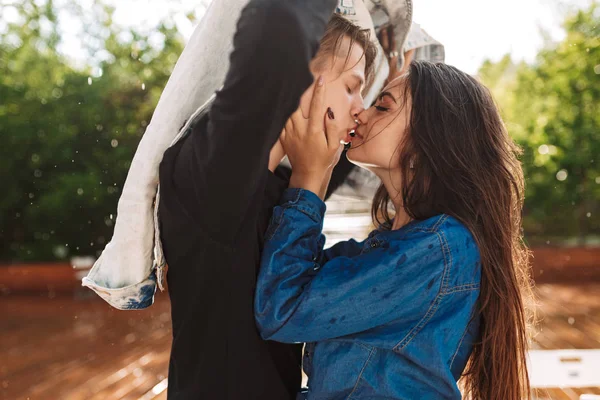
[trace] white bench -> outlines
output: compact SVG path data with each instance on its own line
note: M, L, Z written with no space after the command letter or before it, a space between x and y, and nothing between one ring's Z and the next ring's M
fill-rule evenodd
M528 362L531 387L535 389L552 388L573 388L600 387L600 349L588 350L567 349L563 350L533 350L529 352L529 357ZM580 396L580 400L600 400L600 395L588 394L584 394Z

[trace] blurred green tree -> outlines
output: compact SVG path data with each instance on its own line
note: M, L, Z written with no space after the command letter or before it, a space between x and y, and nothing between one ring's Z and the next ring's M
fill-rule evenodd
M183 39L168 16L150 35L115 25L112 20L114 9L96 0L92 9L83 9L75 1L61 2L60 10L53 1L24 0L10 5L0 5L0 15L10 12L18 17L0 31L0 134L3 144L0 148L0 181L4 190L0 200L0 261L48 260L65 258L72 255L95 255L112 235L113 214L133 155L163 88L183 48ZM61 12L68 12L72 17L79 18L85 28L84 50L89 63L80 68L55 49L62 43L59 26Z
M525 231L530 241L534 243L557 237L574 239L579 244L585 243L589 235L600 235L600 8L595 1L588 9L579 11L567 18L564 24L566 36L563 41L540 52L535 63L531 65L524 63L516 64L507 56L497 63L485 62L478 73L482 80L490 87L500 106L509 131L524 149L523 159L526 179Z

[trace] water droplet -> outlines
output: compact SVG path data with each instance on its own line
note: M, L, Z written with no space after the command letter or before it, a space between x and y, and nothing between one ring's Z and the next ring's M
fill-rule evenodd
M544 144L544 145L539 146L538 151L540 154L545 155L549 153L549 146Z
M143 91L144 89L145 91L146 86L145 83L142 83L142 87L141 85Z
M98 78L102 76L103 74L103 69L99 67L94 67L93 72L92 70L92 75L94 78Z
M32 154L31 159L32 161L36 163L40 161L40 158L38 154Z
M92 85L92 77L88 77L88 82L87 80L88 84L88 85Z
M594 67L594 71L596 74L600 74L600 64L599 64Z
M84 192L85 191L81 188L79 188L78 187L77 192L78 195L82 195Z
M28 197L30 198L28 199L32 199L36 196L32 193L29 193Z
M63 92L62 90L58 88L54 88L52 92L52 97L56 99L62 98Z
M34 176L37 178L43 177L42 176L42 171L38 169L37 168L34 172Z
M549 245L550 243L549 239L547 242L546 240L546 244Z
M558 171L556 175L556 179L560 181L564 181L566 180L568 176L568 172L566 170L562 169L563 170Z
M592 212L589 212L585 215L589 218L590 218L592 214L590 213Z
M111 215L109 217L111 221L113 218L113 214L109 214Z
M111 139L111 146L114 148L116 148L118 145L119 144L117 139L113 139L112 141Z
M58 258L64 258L66 257L68 253L68 248L67 250L68 245L68 244L64 246L58 246L53 249L53 251L54 255Z
M598 177L596 177L595 180L596 184L600 184L600 176Z

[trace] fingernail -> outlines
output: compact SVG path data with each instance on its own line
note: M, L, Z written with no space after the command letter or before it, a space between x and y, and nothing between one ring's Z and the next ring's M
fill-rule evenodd
M318 86L323 86L324 82L323 76L320 76L318 79Z
M330 107L327 110L327 114L329 118L329 119L333 120L335 119L334 114Z

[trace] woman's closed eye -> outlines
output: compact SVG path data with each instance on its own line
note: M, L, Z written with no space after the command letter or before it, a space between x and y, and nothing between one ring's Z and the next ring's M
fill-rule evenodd
M397 103L396 99L394 97L390 92L384 91L379 96L374 106L376 110L382 112L386 112L390 110L390 107L387 107L384 105L389 104L396 103Z

